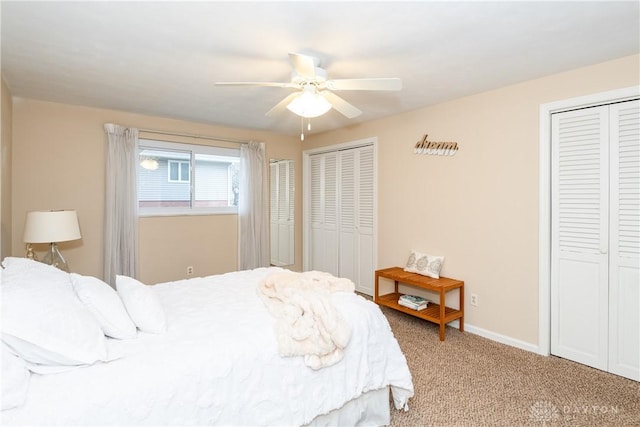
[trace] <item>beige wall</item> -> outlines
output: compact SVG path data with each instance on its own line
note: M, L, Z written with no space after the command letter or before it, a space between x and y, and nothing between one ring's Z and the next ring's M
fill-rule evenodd
M411 249L446 256L443 273L466 281L466 321L471 326L528 343L537 344L538 306L538 129L540 104L639 84L639 56L633 56L523 83L329 133L308 136L302 148L307 149L370 137L378 137L378 267L404 264ZM111 122L127 126L266 141L268 158L293 158L296 162L296 181L300 184L302 175L300 142L297 138L105 110L13 98L13 255L23 255L22 234L25 214L28 210L66 208L78 209L83 240L60 245L75 272L102 276L102 237L104 182L104 123ZM186 265L193 265L198 276L236 269L236 216L223 215L198 217L141 218L140 223L141 280L152 283L185 277ZM461 148L455 157L413 155L413 146L426 132L433 141L457 141ZM301 267L301 185L296 185L296 270ZM479 294L479 307L470 307L469 293Z
M132 127L265 142L267 158L290 158L296 161L296 180L301 180L301 147L298 138L269 133L228 128L102 109L90 108L18 98L14 98L13 107L13 255L21 256L25 253L22 237L26 212L32 210L77 209L82 235L81 241L60 243L60 249L75 272L102 277L105 153L105 137L102 124L109 122ZM148 217L139 219L140 279L148 284L186 278L186 266L193 266L195 275L201 276L237 270L237 219L234 214L205 216ZM301 193L296 194L296 270L301 264ZM196 141L180 138L186 142L209 143L201 138ZM46 247L38 246L40 254Z
M538 340L538 198L539 104L584 95L637 85L640 79L639 56L632 56L487 92L399 115L307 138L303 150L370 137L378 137L378 268L404 264L411 249L446 257L442 274L465 280L466 322L478 328L535 345ZM413 155L413 146L426 133L431 141L456 141L461 148L455 157ZM479 296L478 308L468 304L471 292Z
M3 78L0 78L0 95L1 99L0 110L1 115L0 124L0 260L11 254L12 238L11 227L12 229L12 214L11 210L12 188L12 164L11 160L12 156L12 100L11 93Z

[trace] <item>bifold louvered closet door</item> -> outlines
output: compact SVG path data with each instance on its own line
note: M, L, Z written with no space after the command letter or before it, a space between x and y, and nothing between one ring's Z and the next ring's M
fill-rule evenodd
M293 162L289 160L282 160L270 162L270 237L271 241L270 260L271 264L277 266L286 266L294 264L294 178L294 169Z
M552 114L552 216L551 293L551 352L556 355L640 381L640 100L625 102Z
M374 216L375 212L374 165L374 149L372 144L360 147L310 155L310 183L309 230L307 235L310 240L309 247L309 269L329 272L336 276L349 278L354 282L358 291L373 295L374 253Z

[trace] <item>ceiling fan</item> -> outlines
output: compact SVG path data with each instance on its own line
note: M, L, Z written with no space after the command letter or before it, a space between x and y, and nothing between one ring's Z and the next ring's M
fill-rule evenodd
M296 89L296 91L288 95L265 114L269 116L278 114L287 109L302 117L309 118L320 116L333 108L348 118L353 118L363 114L360 110L334 93L332 91L362 90L371 91L397 91L402 89L402 83L400 78L369 78L347 79L328 79L326 70L319 66L320 62L319 58L303 54L289 53L289 58L293 69L290 82L217 82L216 85L246 85L280 87Z

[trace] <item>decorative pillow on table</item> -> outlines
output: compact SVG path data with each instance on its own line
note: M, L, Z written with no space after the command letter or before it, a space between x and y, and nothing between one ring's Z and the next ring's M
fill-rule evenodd
M30 378L30 374L25 361L18 356L14 354L7 348L5 344L2 344L1 367L1 403L1 409L3 410L21 406L24 402L27 392Z
M413 250L410 255L404 270L408 272L411 272L427 276L438 279L444 260L444 256L435 256L421 253Z
M130 317L138 328L144 332L159 334L166 332L167 328L167 322L165 313L158 297L150 287L139 281L133 278L126 276L116 275L116 289Z
M128 314L123 303L115 289L96 277L87 276L71 273L70 276L72 285L75 292L79 299L93 316L99 324L105 335L118 339L131 339L137 336L136 326Z
M5 268L0 286L2 318L1 326L2 340L14 353L19 355L29 364L48 366L62 366L89 365L99 361L108 361L106 338L100 327L92 315L83 305L74 293L70 280L69 274L52 266L24 258L5 258L3 264Z

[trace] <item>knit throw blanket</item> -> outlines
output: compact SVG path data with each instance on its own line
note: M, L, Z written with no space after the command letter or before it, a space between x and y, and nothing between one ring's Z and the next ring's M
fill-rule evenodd
M350 327L331 302L331 294L335 292L355 292L354 284L348 279L335 277L328 273L314 271L299 273L286 271L274 273L266 277L258 286L258 293L269 311L276 319L276 334L280 356L303 356L306 365L315 370L335 364L343 358L343 350L348 344L351 334Z

